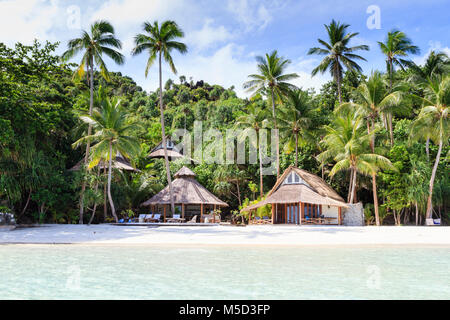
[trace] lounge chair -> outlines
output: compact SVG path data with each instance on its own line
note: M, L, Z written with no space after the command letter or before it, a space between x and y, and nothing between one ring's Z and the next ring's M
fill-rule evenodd
M168 218L167 221L167 222L172 223L179 223L184 221L186 219L182 219L181 217L182 216L178 214L174 214L172 218Z
M197 215L195 216L189 221L186 223L197 223Z
M139 223L144 223L147 215L145 214L140 214L138 219Z
M148 215L149 217L147 219L148 222L156 223L160 222L161 214L151 214L153 215Z

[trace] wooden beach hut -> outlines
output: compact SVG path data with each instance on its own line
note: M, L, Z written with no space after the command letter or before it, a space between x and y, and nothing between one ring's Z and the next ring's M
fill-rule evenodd
M176 210L181 214L181 218L187 221L196 216L200 218L200 222L204 222L204 215L219 208L228 206L227 204L219 199L199 183L195 178L195 173L186 167L184 167L174 175L175 179L172 184L174 199ZM166 222L168 218L168 212L170 212L170 195L169 188L168 186L160 192L141 205L144 206L150 207L152 213L161 213L164 218L164 222ZM214 214L212 219L215 219ZM210 222L215 222L214 220Z
M342 209L348 207L344 199L321 178L304 170L290 166L277 181L274 187L267 195L266 199L255 205L247 207L242 211L251 212L250 217L254 217L253 213L259 208L265 205L272 205L272 218L270 222L273 224L331 224L342 225L343 220L342 215Z

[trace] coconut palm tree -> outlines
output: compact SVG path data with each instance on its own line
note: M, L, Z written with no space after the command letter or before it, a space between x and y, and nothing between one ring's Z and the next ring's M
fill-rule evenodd
M312 122L313 110L309 93L299 89L289 92L285 101L284 107L280 108L278 117L279 127L281 134L287 141L286 148L293 149L295 148L295 167L298 167L299 142L304 144L313 141L313 138L309 130Z
M312 76L314 76L319 72L324 73L329 70L337 86L339 102L342 103L342 92L341 85L343 77L343 73L344 67L348 70L362 71L361 67L354 61L356 59L366 61L366 59L354 53L355 51L362 50L368 51L369 47L366 45L360 45L352 47L347 47L351 39L360 33L347 33L347 28L351 25L339 23L334 20L329 24L325 26L329 38L328 42L318 38L318 42L323 46L311 48L308 52L308 55L316 55L325 56L318 66L312 71Z
M159 65L160 106L160 116L165 163L170 194L171 204L171 211L175 214L175 209L173 193L172 182L168 157L164 118L162 71L162 58L169 65L174 74L178 74L171 55L172 51L177 51L183 54L187 53L187 47L184 43L176 41L176 39L184 37L184 33L174 21L164 21L160 26L157 20L152 23L146 22L142 25L145 33L136 35L135 40L135 47L132 52L133 57L147 50L149 55L145 71L145 76L147 77L150 69L157 58Z
M372 153L375 154L375 138L376 122L382 118L386 113L392 113L393 108L400 105L402 96L400 91L397 91L390 93L383 80L382 75L378 72L373 72L367 82L361 84L355 91L356 98L354 102L345 103L339 106L335 113L337 114L342 111L347 112L355 109L357 114L365 118L367 125L367 133L371 136L370 147ZM372 175L374 206L376 223L379 227L380 223L377 192L376 173L375 170Z
M107 80L109 80L108 70L103 59L104 54L121 66L124 62L124 56L114 49L121 49L122 45L121 41L115 37L115 32L113 27L109 22L101 20L93 23L90 28L90 32L83 31L81 37L70 40L68 44L68 50L62 56L63 61L68 61L80 53L84 54L74 76L83 77L86 69L88 74L87 78L89 83L90 91L90 100L89 115L92 115L92 111L94 107L94 64L98 66L103 77ZM80 199L80 218L79 223L83 225L84 205L84 194L86 186L86 181L83 181ZM87 165L90 148L90 143L87 141L84 164ZM89 124L88 135L91 135L92 129Z
M268 127L268 122L269 114L266 109L260 107L255 104L250 104L247 109L246 114L241 116L237 118L236 122L236 126L245 128L242 133L241 137L247 137L250 130L255 130L256 134L256 147L258 150L259 159L260 183L260 194L261 200L264 196L263 179L262 152L260 142L260 130Z
M420 49L417 46L413 45L411 39L408 38L405 33L398 30L394 30L388 33L385 42L378 42L380 48L383 54L386 55L386 61L390 82L390 91L393 87L393 79L394 65L398 66L402 69L404 69L404 66L408 64L407 60L400 57L405 57L409 54L416 54L420 53ZM388 121L388 128L390 133L391 145L395 144L394 143L392 120L392 115L388 115L387 119Z
M139 140L131 134L136 130L137 123L128 122L127 113L120 106L120 100L116 98L111 99L107 98L102 101L101 108L95 108L91 115L86 115L79 117L82 121L89 124L93 127L94 131L93 135L88 135L80 139L73 144L73 147L77 147L83 143L88 142L94 142L91 152L91 160L89 164L89 169L95 167L102 160L108 163L108 175L107 190L108 198L113 216L118 223L118 220L114 204L111 194L112 166L112 159L118 154L128 158L132 157L140 152L140 147Z
M279 141L275 101L277 97L281 101L281 97L286 95L291 90L297 89L297 87L287 82L300 77L295 73L286 73L286 69L292 61L279 56L276 50L270 54L266 54L265 57L260 56L256 57L258 72L257 74L252 74L248 76L251 80L247 81L243 86L248 92L253 92L253 95L259 94L267 96L271 98L272 106L272 113L274 124L274 128L276 132L276 143L277 153L276 157L277 177L280 177L280 172Z
M429 190L427 204L426 219L432 218L432 210L433 212L432 199L435 179L443 147L447 144L450 136L449 108L450 100L450 76L437 76L428 79L428 83L425 89L425 97L415 96L420 99L424 105L418 117L414 122L411 131L411 137L415 139L422 138L426 132L426 138L430 138L435 143L439 146L432 172L429 185Z
M365 130L364 121L363 117L353 112L349 112L346 114L340 115L334 120L332 125L325 127L327 133L322 141L325 151L318 155L318 160L322 163L333 159L336 163L329 174L332 178L339 171L351 169L351 176L349 192L350 203L354 203L354 199L357 177L357 173L374 176L378 172L383 169L396 170L389 160L383 156L370 151L370 142L374 133L368 134Z

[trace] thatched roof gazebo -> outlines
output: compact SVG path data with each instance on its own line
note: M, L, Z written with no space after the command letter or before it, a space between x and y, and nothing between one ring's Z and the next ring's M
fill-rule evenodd
M130 162L120 155L117 155L114 160L113 158L112 164L112 168L124 171L139 172L141 171L133 167L130 163ZM82 168L81 167L83 161L79 161L75 166L68 170L71 171L78 171ZM108 163L105 163L102 159L97 166L98 167L103 170L108 169Z
M201 221L205 210L209 208L214 210L219 207L227 207L228 205L206 189L195 178L195 173L187 167L184 167L174 175L175 179L172 183L174 202L177 207L181 207L181 213L183 220L187 214L192 217L196 212L200 214ZM167 187L147 201L142 204L142 206L149 206L153 208L153 212L157 208L162 206L164 214L164 220L166 220L166 215L167 207L171 207L169 187Z
M348 207L343 198L334 190L321 178L304 170L294 167L289 167L277 181L274 187L268 194L266 199L254 205L243 209L243 211L250 212L254 211L261 207L269 204L272 205L272 223L275 224L279 223L290 224L317 223L342 224L342 208Z

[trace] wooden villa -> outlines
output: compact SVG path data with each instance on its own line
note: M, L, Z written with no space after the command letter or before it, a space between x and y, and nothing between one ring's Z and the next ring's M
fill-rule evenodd
M274 224L294 224L298 225L307 224L329 224L342 225L343 221L342 214L342 209L348 207L344 199L321 178L304 170L294 167L289 167L277 181L274 187L268 194L266 199L252 206L247 207L242 211L251 212L249 220L256 221L258 220L252 220L253 213L259 208L265 205L272 205L272 218L266 222Z
M173 194L174 196L175 210L181 214L182 221L188 221L197 216L201 223L205 221L204 216L209 213L219 208L228 206L227 204L219 199L199 183L195 178L195 173L186 167L184 167L174 175L175 179L172 183ZM168 218L168 212L170 212L170 198L169 185L160 192L141 205L151 207L151 212L163 214L163 221L166 222ZM212 213L212 221L208 222L216 222L216 215Z

